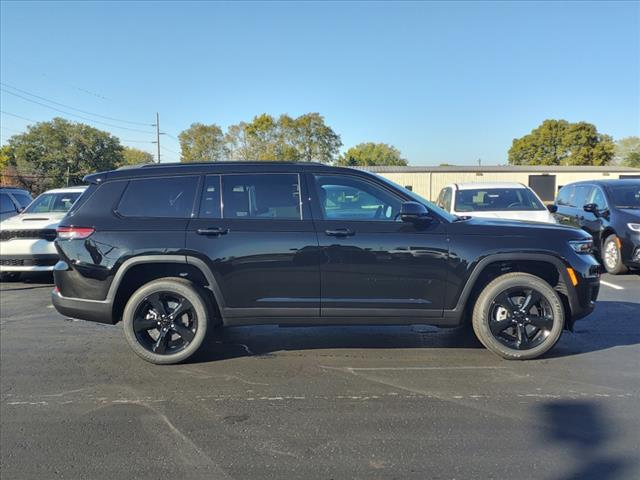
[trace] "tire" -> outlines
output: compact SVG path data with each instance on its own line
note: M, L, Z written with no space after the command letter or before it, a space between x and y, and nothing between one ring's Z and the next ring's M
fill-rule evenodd
M558 293L543 279L527 273L514 272L500 276L488 284L479 295L473 309L472 320L473 329L479 341L490 351L507 360L525 360L537 358L551 349L557 342L563 331L565 319L564 308ZM528 308L524 305L528 300Z
M1 273L0 274L0 281L5 282L14 282L19 281L19 280L21 276L21 272L3 272Z
M123 327L126 340L137 355L148 362L165 365L183 362L196 353L202 345L206 337L209 324L210 309L206 294L202 289L188 280L177 278L167 278L153 281L142 286L130 298L125 307L123 314ZM180 314L179 309L185 312Z
M607 237L603 243L601 257L602 263L608 273L613 275L617 275L627 273L628 269L622 262L622 257L619 245L619 238L614 234L612 234Z

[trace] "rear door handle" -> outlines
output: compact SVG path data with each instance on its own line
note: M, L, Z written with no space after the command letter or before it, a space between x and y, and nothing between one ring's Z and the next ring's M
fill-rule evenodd
M210 236L208 235L215 236L224 235L228 233L230 229L226 228L215 227L213 228L205 228L197 229L196 233L200 235L201 235Z
M325 231L326 235L330 236L341 237L346 237L355 235L355 232L349 229L345 228L340 228L338 229L330 229Z

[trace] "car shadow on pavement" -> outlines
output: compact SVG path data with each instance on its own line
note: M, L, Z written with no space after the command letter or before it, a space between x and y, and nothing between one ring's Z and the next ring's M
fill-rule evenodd
M598 301L595 312L586 318L578 320L575 324L573 332L565 332L556 346L543 357L546 358L556 358L604 350L615 347L640 344L640 331L637 327L637 320L640 316L640 303L617 301Z
M558 480L588 479L609 480L620 478L628 478L626 472L633 466L634 460L630 458L626 458L612 453L612 447L607 448L607 444L612 442L616 433L601 411L602 407L594 402L580 400L576 401L563 400L547 402L540 406L543 429L543 442L553 447L559 448L569 457L573 459L572 465L578 465L574 470L558 476Z
M442 329L426 326L417 325L413 326L338 326L304 327L253 326L243 327L230 327L222 329L215 339L210 341L189 363L196 363L250 356L266 357L278 351L290 351L324 349L382 349L467 348L478 349L483 347L477 340L470 328Z
M348 326L292 327L263 326L229 327L222 329L189 363L197 363L249 356L267 356L278 351L287 351L325 349L387 349L470 348L475 349L484 348L476 338L471 328L442 329L420 325L408 326ZM573 333L566 330L556 346L541 358L545 359L572 356L622 346L640 344L640 332L634 325L635 319L640 317L640 303L602 301L593 315L577 322ZM606 310L606 317L598 313Z

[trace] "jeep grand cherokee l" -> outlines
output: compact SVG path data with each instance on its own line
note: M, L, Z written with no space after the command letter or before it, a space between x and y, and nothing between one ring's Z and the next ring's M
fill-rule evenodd
M558 340L563 330L592 311L599 289L599 267L591 252L592 238L580 229L558 225L456 217L400 186L371 173L310 163L221 162L202 164L158 164L94 174L84 178L91 185L59 225L56 244L61 260L54 269L56 287L52 293L53 305L64 315L105 323L123 322L125 337L132 348L141 358L160 365L183 361L195 353L215 327L266 324L292 325L427 324L451 328L471 323L479 340L490 350L507 359L532 359L548 351Z

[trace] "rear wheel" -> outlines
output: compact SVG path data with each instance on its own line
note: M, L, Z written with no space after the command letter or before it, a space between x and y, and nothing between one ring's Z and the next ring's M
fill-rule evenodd
M622 263L622 258L619 239L615 234L611 234L604 241L602 249L602 261L605 268L608 273L615 275L626 273L628 270L626 266Z
M201 346L207 334L209 310L204 292L193 283L183 279L172 278L153 281L143 286L134 293L127 303L123 313L123 326L126 339L135 353L145 360L157 364L170 364L182 362L192 356Z
M480 294L474 307L472 320L474 332L481 343L490 350L503 358L524 360L536 358L551 349L559 339L564 325L564 309L558 294L549 284L542 279L533 275L524 273L510 273L501 276L489 283Z

